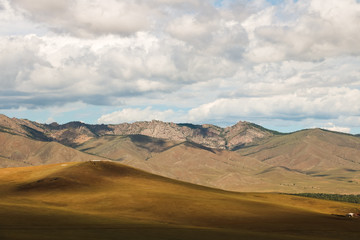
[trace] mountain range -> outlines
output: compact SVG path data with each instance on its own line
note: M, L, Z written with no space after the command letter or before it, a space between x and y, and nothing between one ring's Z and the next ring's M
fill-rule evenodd
M338 193L359 193L360 171L360 138L356 135L346 134L319 129L311 129L285 134L270 130L249 122L239 122L233 126L224 128L208 124L201 125L169 123L157 121L101 125L93 125L80 122L72 122L61 125L55 123L43 124L23 119L10 118L0 114L0 167L16 167L75 161L102 160L107 159L170 178L206 186L234 191L269 192L315 192Z
M223 128L208 124L201 125L168 123L154 120L149 122L141 122L117 124L110 124L106 125L102 124L96 125L87 124L80 122L71 122L66 124L60 125L56 123L46 124L42 124L24 119L9 118L4 115L0 115L0 130L7 132L29 137L37 140L48 141L56 141L65 145L72 146L77 146L91 139L108 135L142 135L157 138L178 141L190 141L211 148L231 150L278 134L277 132L265 129L258 125L247 122L239 122L234 126Z

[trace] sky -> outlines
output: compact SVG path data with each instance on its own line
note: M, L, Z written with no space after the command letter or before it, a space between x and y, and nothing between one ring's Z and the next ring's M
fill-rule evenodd
M356 134L360 132L360 2L355 0L144 0L0 0L0 112L10 117L24 118L44 123L78 121L94 124L158 120L170 122L199 124L208 123L220 126L230 126L239 121L249 121L271 129L286 132L315 127Z

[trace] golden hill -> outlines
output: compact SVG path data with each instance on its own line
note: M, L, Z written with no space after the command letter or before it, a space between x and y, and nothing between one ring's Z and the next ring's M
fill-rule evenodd
M348 219L337 215L359 211L359 205L312 199L273 193L240 193L228 192L177 181L154 175L109 161L91 161L80 163L66 163L33 167L13 168L0 169L0 239L18 239L36 240L47 239L197 239L356 239L360 233L360 219Z

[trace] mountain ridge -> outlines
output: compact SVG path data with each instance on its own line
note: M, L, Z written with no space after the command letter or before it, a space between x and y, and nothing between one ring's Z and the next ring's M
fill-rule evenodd
M190 141L210 148L221 149L235 149L281 133L267 129L255 124L244 121L240 121L234 125L229 127L223 128L210 124L196 125L189 123L182 123L164 122L156 120L130 123L112 124L88 124L77 121L61 124L54 123L48 124L42 124L25 119L9 118L4 115L0 115L0 125L4 131L30 137L37 140L48 141L56 141L71 147L79 145L93 138L108 135L143 135L151 137L177 141Z

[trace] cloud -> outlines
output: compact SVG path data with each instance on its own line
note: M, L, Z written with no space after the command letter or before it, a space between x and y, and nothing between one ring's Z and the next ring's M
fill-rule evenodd
M305 91L300 90L292 93L274 96L251 97L241 98L223 98L193 108L187 111L159 110L148 107L144 109L140 108L127 108L103 116L97 121L101 123L130 122L141 120L151 120L153 119L165 121L203 123L214 123L222 125L225 123L232 123L236 122L240 119L261 119L284 120L298 123L305 122L309 119L318 120L318 124L322 124L322 122L331 119L338 123L344 122L344 116L355 116L360 113L360 109L357 103L360 101L360 91L346 88L339 88L317 89L316 88ZM323 127L330 130L336 130L335 125ZM348 119L349 122L358 121L358 119ZM338 128L339 131L346 132L344 127L342 130Z
M264 62L290 60L311 61L321 60L328 57L340 56L345 54L360 55L360 47L358 43L360 40L360 26L352 23L360 21L360 4L354 0L336 1L327 1L325 5L322 0L306 0L294 2L288 1L286 4L275 7L267 8L260 12L249 17L243 24L250 36L251 45L247 50L247 56L251 61L258 62Z
M33 21L41 23L54 30L60 33L68 33L80 37L88 38L95 37L99 35L113 34L125 36L131 35L141 31L156 31L162 27L166 27L166 23L175 16L181 15L185 12L196 12L200 11L204 14L211 14L216 10L209 0L204 1L194 0L195 1L183 0L170 1L166 0L148 0L150 1L134 0L123 1L115 0L108 0L104 1L96 0L89 1L85 0L79 0L69 1L71 0L57 1L35 0L31 1L25 0L12 0L11 3L14 8Z
M27 97L20 97L16 93L8 103L0 106L2 109L17 106L37 107L40 101L41 106L68 103L75 100L90 104L103 105L115 105L123 102L125 98L148 96L153 94L158 96L178 91L183 87L214 78L229 77L234 73L236 66L232 61L216 56L210 57L195 53L176 40L166 38L162 39L146 33L139 33L131 37L125 38L110 36L84 41L68 36L41 36L31 35L0 38L0 51L4 54L0 55L0 80L4 90L25 94Z
M13 0L12 4L32 20L43 23L53 30L60 32L67 32L79 37L92 37L92 36L112 33L114 34L127 35L142 30L146 30L149 26L150 19L147 17L152 15L151 10L145 4L141 4L141 1L125 1L107 0L106 2L97 0L92 1L80 0L72 1L68 0L60 1L32 0L34 1L22 0Z
M41 42L35 37L28 37L19 39L15 37L6 37L1 39L0 50L0 76L1 85L3 90L11 90L16 87L19 82L27 80L27 76L33 69L37 64L47 64L40 57L38 53Z
M350 115L354 116L360 114L360 109L357 103L360 99L360 91L346 88L340 88L318 89L315 88L304 91L298 91L291 93L267 97L226 98L218 99L214 101L200 106L189 111L189 119L192 121L212 121L222 119L266 118L269 119L285 119L298 121L310 118L315 119L329 119Z
M143 121L159 120L166 121L177 121L182 118L178 115L180 115L180 113L176 113L172 110L171 109L167 110L163 110L163 111L152 109L152 107L148 107L144 109L138 108L127 108L123 109L120 111L113 112L109 114L106 114L102 116L98 119L98 123L113 123L113 124L117 123Z
M318 120L319 127L328 122L341 126L353 128L360 125L357 119L360 114L358 107L360 84L360 73L358 67L360 63L360 35L359 22L360 5L356 0L330 1L324 2L320 0L285 1L280 4L270 4L266 1L222 1L221 5L209 0L171 0L90 1L0 0L0 81L2 88L0 92L0 109L25 108L32 109L58 107L76 102L89 106L108 106L109 112L115 112L119 107L135 117L128 117L128 121L147 119L147 115L158 117L162 120L174 120L174 115L183 121L200 122L235 122L241 119L269 119L282 123L305 122L309 119ZM111 115L108 119L127 120L121 111ZM159 106L168 110L156 110ZM342 118L347 124L340 124ZM166 113L173 110L173 115Z
M335 126L335 124L333 123L327 123L325 127L323 127L323 129L327 129L327 130L339 132L350 133L351 129L348 127L343 127Z
M3 90L15 93L11 96L7 96L8 101L1 105L2 108L13 107L17 105L36 106L42 101L41 105L64 104L76 100L81 100L86 103L97 104L116 104L120 101L119 97L137 96L154 92L165 92L173 90L177 86L166 81L167 76L171 80L171 76L175 71L170 60L160 52L156 52L159 46L154 46L155 49L146 49L147 41L151 41L151 36L146 37L142 36L137 37L139 42L138 47L133 50L129 48L129 43L121 39L109 45L106 38L100 41L96 40L85 43L80 42L76 39L69 37L61 38L29 36L10 37L0 38L0 80ZM144 55L145 51L149 51L148 57ZM127 56L133 57L132 62Z

